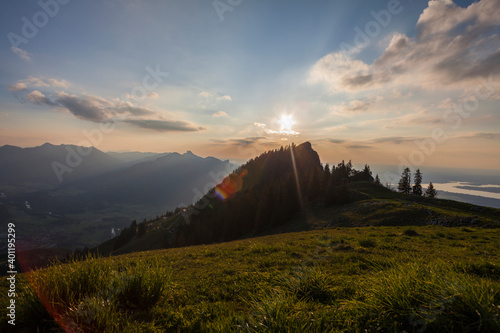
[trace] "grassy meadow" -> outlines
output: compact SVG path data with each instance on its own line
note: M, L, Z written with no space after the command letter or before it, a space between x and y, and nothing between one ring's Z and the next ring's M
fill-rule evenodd
M7 324L7 317L2 315L1 332L47 332L64 330L72 332L500 332L500 230L466 227L448 228L436 226L387 227L338 228L273 235L218 244L142 252L110 257L90 258L84 261L57 265L19 276L17 282L16 329ZM2 279L1 306L7 307L7 281Z

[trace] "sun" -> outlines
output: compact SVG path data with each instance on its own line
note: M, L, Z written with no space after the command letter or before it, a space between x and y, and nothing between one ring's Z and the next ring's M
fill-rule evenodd
M296 134L298 133L294 131L293 132L292 127L295 123L294 119L293 119L292 115L283 114L278 122L280 125L280 129L279 133L284 134Z

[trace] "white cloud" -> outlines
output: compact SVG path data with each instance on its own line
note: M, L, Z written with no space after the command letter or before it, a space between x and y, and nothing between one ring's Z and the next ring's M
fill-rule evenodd
M213 95L208 92L204 91L203 91L199 93L198 96L204 98L208 98L212 96Z
M16 83L9 86L8 89L10 91L20 91L25 90L29 87L28 86L26 83L22 82L16 82Z
M51 106L55 106L56 104L54 103L48 98L39 91L37 90L35 90L25 96L31 102L34 104L38 105L45 104Z
M219 97L218 96L217 100L230 101L232 101L232 98L228 95L224 95Z
M11 51L22 59L28 62L31 62L32 60L33 54L19 48L13 46L9 49L11 49Z
M498 77L498 69L500 65L500 35L493 33L500 27L500 6L498 0L482 0L472 4L466 8L459 7L450 0L431 1L420 17L417 24L417 37L413 40L402 34L395 34L382 55L371 64L366 63L340 52L331 53L322 58L314 65L309 74L309 83L325 83L332 92L358 92L385 87L416 87L430 90L446 87L461 89L475 83L481 77L487 77L492 73Z
M71 85L67 80L51 78L30 76L27 79L20 80L13 84L8 87L9 91L18 91L25 90L29 88L47 88L52 87L63 88L67 88L71 86Z
M66 88L70 87L71 85L68 81L61 79L50 78L46 79L46 81L51 87L55 87Z
M362 61L352 59L344 53L331 53L322 58L315 64L310 73L309 82L312 83L323 82L329 85L333 92L339 92L351 89L347 89L345 83L355 79L360 85L363 81L368 84L372 79L372 75L370 72L370 67Z

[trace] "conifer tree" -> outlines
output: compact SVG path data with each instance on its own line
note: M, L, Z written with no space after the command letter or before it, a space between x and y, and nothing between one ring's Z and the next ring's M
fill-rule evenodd
M423 192L422 189L421 182L422 184L422 174L420 170L421 169L417 169L414 175L414 184L412 188L412 192L414 196L415 195L421 196Z
M426 191L425 192L425 196L431 198L435 198L437 196L437 192L434 187L432 183L433 182L430 182Z
M406 194L410 194L411 190L411 173L410 168L406 167L403 172L400 180L398 184L398 192Z
M375 180L375 184L380 185L381 185L381 184L378 174L376 174Z

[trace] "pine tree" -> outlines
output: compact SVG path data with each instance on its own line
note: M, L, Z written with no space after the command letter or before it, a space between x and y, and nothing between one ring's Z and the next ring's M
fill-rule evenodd
M381 185L381 184L378 174L376 174L375 180L375 184L380 185Z
M131 238L137 234L137 223L135 219L131 224L129 229L130 231L130 238ZM146 219L145 218L143 223L146 223Z
M420 171L420 169L417 169L414 175L414 184L412 188L412 193L415 195L421 196L423 192L422 189L421 182L422 184L422 174Z
M138 225L137 233L137 237L142 237L146 232L146 223L143 222Z
M406 167L403 172L400 180L398 184L398 192L406 194L410 194L411 190L411 173L410 168Z
M331 173L329 164L327 163L324 168L322 183L322 187L321 187L323 194L329 182L331 177Z
M425 192L425 196L431 198L435 198L437 195L437 191L435 190L433 185L432 182L430 182L426 191Z

